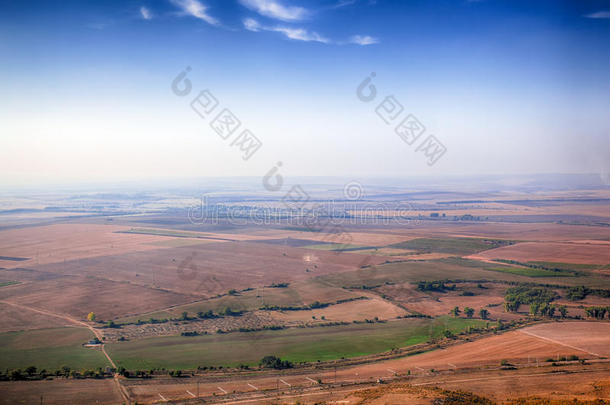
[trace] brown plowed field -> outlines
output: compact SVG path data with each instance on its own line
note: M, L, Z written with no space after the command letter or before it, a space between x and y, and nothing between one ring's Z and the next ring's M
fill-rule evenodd
M604 244L580 243L528 242L513 245L485 251L472 256L471 257L475 259L504 259L515 260L523 262L532 261L543 261L573 263L592 264L610 264L610 248Z
M237 290L283 282L291 282L308 279L316 276L355 269L366 263L378 264L394 258L383 256L370 256L298 248L253 242L219 242L183 247L159 249L145 252L135 252L118 255L94 257L62 263L49 264L36 267L41 271L63 274L78 274L149 286L154 286L180 293L212 296L225 293L232 288Z
M63 405L67 403L78 404L120 404L122 399L112 379L94 380L96 379L85 379L81 380L57 378L52 380L44 381L0 382L0 404L12 405L17 404L37 404L42 403L46 405Z

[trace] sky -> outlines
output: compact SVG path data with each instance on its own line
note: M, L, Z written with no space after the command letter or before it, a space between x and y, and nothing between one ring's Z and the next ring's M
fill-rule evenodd
M397 177L537 173L598 173L607 183L610 165L610 1L431 0L304 0L0 1L0 185L30 185L77 181L84 182L231 176L263 176L276 168L285 176ZM224 127L227 111L241 124Z

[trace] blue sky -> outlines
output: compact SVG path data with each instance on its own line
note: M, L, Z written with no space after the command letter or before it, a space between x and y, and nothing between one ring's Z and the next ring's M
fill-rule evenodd
M280 160L284 170L291 175L387 176L500 173L573 172L607 173L610 167L610 4L606 1L508 1L261 0L162 0L154 1L0 1L0 91L0 183L19 183L93 179L121 179L240 175L261 175ZM260 150L247 161L190 109L189 102L202 89L208 89L264 143ZM375 113L376 105L391 94L404 106L404 114L413 113L448 150L432 167L414 145L407 145ZM171 81L188 65L194 93L181 99L170 92ZM356 87L373 71L379 96L373 103L362 103L356 96Z

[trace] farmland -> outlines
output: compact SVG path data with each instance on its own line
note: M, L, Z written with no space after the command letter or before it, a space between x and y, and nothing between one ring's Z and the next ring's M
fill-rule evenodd
M25 366L34 366L40 369L57 370L64 366L77 369L104 367L109 365L103 355L98 351L85 348L81 346L94 337L90 331L84 328L64 328L41 329L33 331L15 332L8 332L0 334L0 369L15 368L25 368Z
M455 390L456 385L433 379L435 373L466 373L480 379L480 371L507 361L521 371L547 360L577 357L602 368L608 345L607 317L592 319L593 309L610 308L610 259L607 255L608 227L589 222L585 225L543 221L520 206L489 221L451 215L449 211L466 212L473 203L442 204L435 194L419 194L421 213L431 213L430 206L440 205L447 215L424 217L417 213L409 223L375 222L375 216L344 224L341 231L325 231L323 226L306 226L299 217L278 219L279 223L232 222L225 218L201 225L186 220L184 206L163 212L106 217L34 219L25 227L22 219L0 230L0 369L7 378L31 366L52 371L67 366L78 375L57 377L57 392L77 391L82 372L114 365L124 376L117 375L110 393L99 398L108 403L126 395L139 402L156 401L161 397L179 399L196 389L189 378L200 378L202 395L224 395L217 387L246 396L259 389L278 390L274 371L258 366L263 356L276 356L292 366L284 371L284 387L312 384L307 378L373 384L377 379L411 377ZM0 382L13 395L23 391L23 383L49 391L50 383L34 373L25 380ZM261 210L261 201L239 199L240 212ZM110 384L111 373L97 383L90 382L93 393ZM590 203L597 222L603 212L597 204ZM493 398L494 393L473 382L471 386ZM540 303L526 296L546 291ZM100 338L100 345L82 346L92 338ZM148 379L132 378L135 372L146 372ZM536 210L543 210L544 198L537 199ZM519 291L519 305L514 305L513 291ZM173 381L178 370L189 376ZM500 204L490 202L487 214ZM556 212L570 212L568 203Z
M408 319L389 323L376 323L327 327L242 333L238 332L225 336L216 334L212 336L151 338L132 342L112 344L108 348L110 354L120 365L130 369L145 369L163 367L182 369L193 369L199 366L215 366L234 367L240 364L257 365L260 358L266 355L277 355L294 363L325 361L347 357L362 356L390 350L394 348L422 343L431 338L440 337L445 330L458 333L471 326L482 326L486 324L480 320L471 320L443 317L435 320Z

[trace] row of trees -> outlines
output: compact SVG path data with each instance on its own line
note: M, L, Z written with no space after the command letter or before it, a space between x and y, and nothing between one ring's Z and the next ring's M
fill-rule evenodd
M588 317L603 320L607 312L609 315L609 319L610 317L610 307L606 307L596 306L594 307L587 307L585 308L585 312Z
M470 307L465 307L463 311L465 315L469 318L473 318L475 311L476 310ZM479 316L483 319L488 319L489 315L489 310L483 308L479 310ZM458 317L461 313L462 312L458 306L457 306L452 309L450 313L453 314L454 317Z
M39 369L34 366L30 366L24 369L8 369L3 372L0 371L0 380L5 381L9 380L13 381L26 380L40 380L49 377L56 377L89 378L100 378L111 377L112 375L109 371L105 371L101 368L93 369L74 370L67 366L63 366L59 369L50 371L45 369Z
M561 318L566 318L568 313L567 307L563 305L549 304L545 303L541 304L537 303L531 303L530 306L530 314L534 316L540 315L543 316L553 317L557 310L560 314Z

